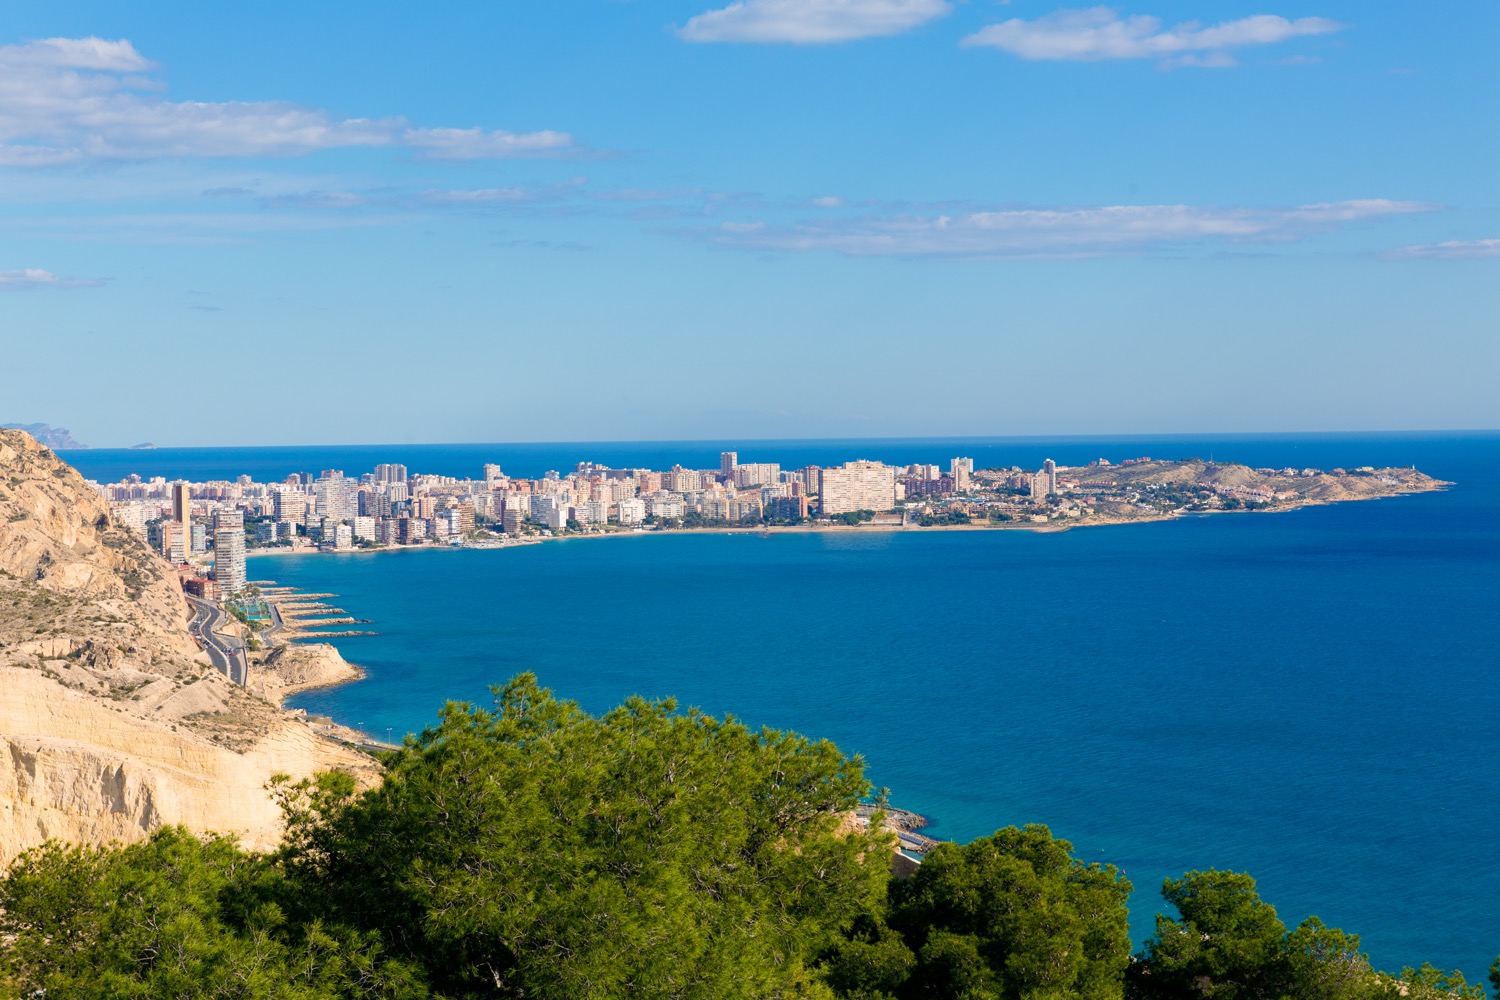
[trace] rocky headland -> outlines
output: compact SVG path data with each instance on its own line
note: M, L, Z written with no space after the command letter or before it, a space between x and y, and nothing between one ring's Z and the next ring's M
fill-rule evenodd
M234 685L213 669L187 632L188 612L174 571L138 535L111 521L108 506L79 474L24 432L0 429L0 764L0 863L49 838L86 843L138 840L165 823L237 834L248 847L271 847L280 836L280 813L264 787L278 771L298 777L329 769L349 770L363 783L378 781L379 767L371 758L338 743L279 706L286 694L360 676L330 647L302 647L269 656L247 690Z

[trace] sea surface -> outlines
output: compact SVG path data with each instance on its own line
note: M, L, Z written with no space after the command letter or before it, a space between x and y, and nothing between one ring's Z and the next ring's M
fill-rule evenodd
M337 603L381 634L337 641L346 657L369 670L367 681L301 696L292 703L386 738L428 726L446 698L489 704L488 687L524 670L594 712L639 693L829 739L866 759L868 776L900 805L933 817L933 835L964 841L1009 824L1041 822L1073 842L1080 858L1117 863L1133 881L1132 928L1138 942L1150 933L1162 879L1209 866L1249 871L1288 924L1312 914L1361 936L1377 967L1434 963L1481 980L1500 943L1500 434L1266 437L740 442L741 461L781 461L783 468L863 457L906 463L973 455L978 466L1192 455L1273 466L1410 465L1457 484L1444 492L1267 514L1234 514L1045 534L1018 531L752 535L702 533L561 541L506 550L255 557L250 576L341 595ZM585 459L615 465L717 467L719 442L65 452L87 475L279 479L293 471L366 471L377 461L402 461L414 470L478 476L481 462L500 461L511 475L535 475Z

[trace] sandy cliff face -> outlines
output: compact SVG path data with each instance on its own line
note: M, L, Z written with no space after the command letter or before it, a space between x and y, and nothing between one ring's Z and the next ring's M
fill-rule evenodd
M379 779L371 760L322 738L279 706L280 695L315 676L337 679L327 656L294 679L278 681L274 673L249 693L230 684L211 668L186 632L187 610L170 567L134 534L110 521L106 505L77 473L21 432L0 430L0 863L49 837L90 843L139 839L164 823L240 834L250 846L270 847L279 835L279 816L263 785L277 771L299 776L330 768L350 769L368 783Z

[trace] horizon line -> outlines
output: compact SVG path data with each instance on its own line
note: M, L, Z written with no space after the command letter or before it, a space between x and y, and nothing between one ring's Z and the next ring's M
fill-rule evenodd
M1500 435L1500 428L1456 428L1235 431L1124 432L1052 434L967 435L876 435L854 436L658 438L516 440L511 441L333 442L244 444L168 444L91 446L51 450L70 453L75 452L355 448L522 447L576 445L586 446L671 444L676 445L774 444L842 442L1064 442L1122 440L1178 440L1220 438L1331 437L1387 435L1398 436L1442 435Z

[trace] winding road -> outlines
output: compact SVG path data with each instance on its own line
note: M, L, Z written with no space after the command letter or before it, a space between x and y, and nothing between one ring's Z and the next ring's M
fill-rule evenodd
M189 625L189 631L204 647L215 667L236 685L245 686L248 678L248 666L244 642L237 638L222 636L213 631L228 618L223 609L215 604L187 595L187 599L194 608L194 616Z

